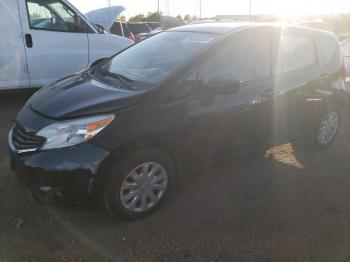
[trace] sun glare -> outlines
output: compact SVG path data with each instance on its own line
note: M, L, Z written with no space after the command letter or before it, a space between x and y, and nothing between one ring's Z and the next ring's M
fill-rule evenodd
M276 15L282 18L283 21L291 18L310 15L319 15L326 14L345 13L350 12L350 1L346 0L251 0L251 8L252 14L267 14ZM249 14L250 0L238 1L222 0L212 1L206 0L204 6L205 11L206 11L212 15L229 14Z

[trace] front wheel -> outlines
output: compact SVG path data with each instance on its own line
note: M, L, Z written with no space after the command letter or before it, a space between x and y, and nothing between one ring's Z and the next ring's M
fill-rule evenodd
M157 149L147 149L135 152L129 154L122 160L115 164L107 179L104 194L104 203L108 210L113 214L125 220L133 220L141 218L155 211L164 200L170 189L174 183L174 169L171 161L169 157L161 151Z

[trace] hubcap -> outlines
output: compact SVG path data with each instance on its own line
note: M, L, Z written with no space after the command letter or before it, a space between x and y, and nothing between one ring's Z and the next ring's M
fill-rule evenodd
M165 168L161 164L153 162L147 162L138 166L128 173L123 182L120 191L120 197L123 207L129 211L134 212L143 212L149 209L158 203L163 196L167 188L168 182L168 175Z
M319 130L318 135L319 143L323 145L326 145L330 143L335 137L337 133L339 126L339 118L337 113L335 112L330 112L322 119Z

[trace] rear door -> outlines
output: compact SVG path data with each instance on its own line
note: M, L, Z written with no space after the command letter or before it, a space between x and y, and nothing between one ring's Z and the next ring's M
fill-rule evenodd
M316 45L311 34L304 30L297 28L287 28L282 30L276 37L275 46L275 64L274 68L275 96L273 106L272 124L271 135L271 140L273 144L279 144L290 141L291 139L299 136L303 130L309 111L306 107L306 100L308 96L308 92L312 92L317 88L318 74Z
M29 83L27 64L20 18L18 8L17 0L12 0L10 1L0 1L0 30L1 34L0 45L0 89L17 88L24 88L28 87Z
M64 2L59 0L18 0L20 9L27 54L29 71L30 87L39 87L80 70L85 69L88 65L88 42L87 31L89 28L86 24L73 9Z

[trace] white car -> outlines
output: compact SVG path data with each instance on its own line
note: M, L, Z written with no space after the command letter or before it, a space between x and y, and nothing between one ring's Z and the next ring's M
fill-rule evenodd
M0 0L0 7L0 90L23 88L37 88L73 73L87 68L97 59L110 56L133 44L131 40L113 35L101 33L96 26L73 6L65 0ZM115 18L108 13L106 17L113 21ZM113 24L109 22L104 25Z

